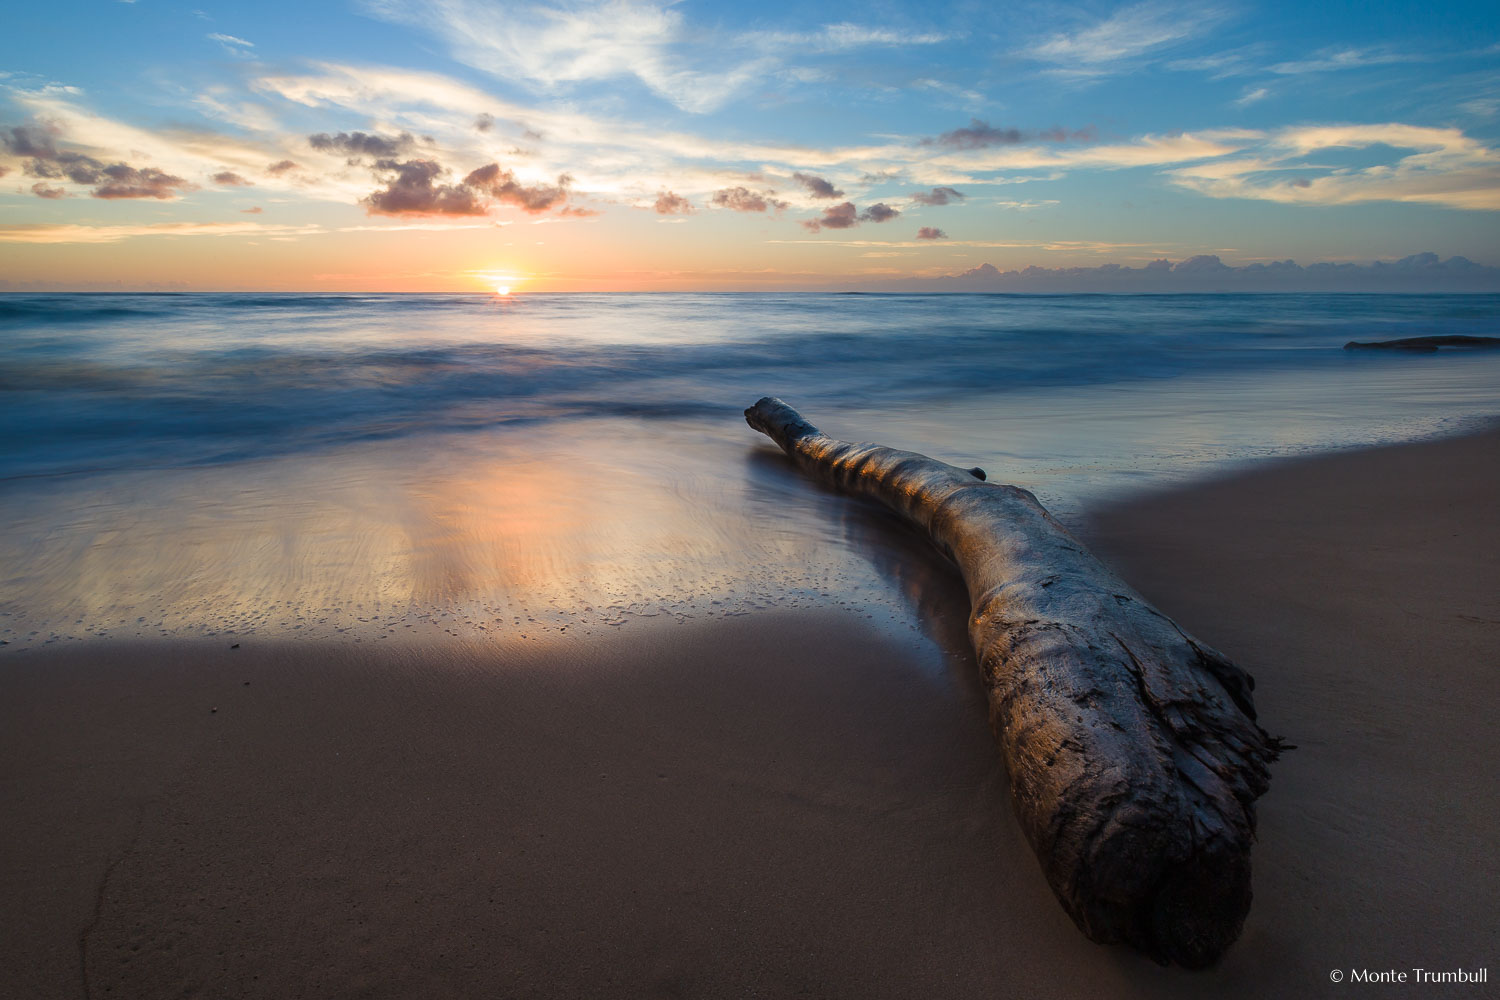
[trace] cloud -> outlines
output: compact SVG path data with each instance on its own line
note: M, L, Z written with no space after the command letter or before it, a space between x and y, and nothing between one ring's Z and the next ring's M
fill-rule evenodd
M717 191L710 198L713 204L733 211L747 213L764 212L771 208L779 210L787 208L789 203L774 198L772 192L757 193L741 186Z
M1031 145L956 152L929 160L928 166L946 166L969 171L1060 169L1074 168L1118 169L1205 160L1231 155L1264 138L1264 132L1245 129L1220 129L1194 133L1173 133L1165 135L1145 135L1128 142L1062 148Z
M1216 80L1259 72L1259 61L1266 47L1262 44L1255 44L1203 56L1174 60L1166 64L1166 68L1173 71L1207 72L1210 78Z
M778 60L760 55L726 64L723 54L734 49L703 43L686 26L681 11L672 4L629 0L577 0L564 6L518 3L496 5L478 0L370 0L366 6L376 17L425 29L446 42L454 59L492 75L549 90L580 82L634 78L654 93L687 112L711 112L775 67Z
M447 215L464 216L485 214L485 208L472 189L465 185L434 184L447 171L435 161L423 160L398 161L387 159L375 163L376 174L385 178L386 187L372 193L362 200L370 214L393 215Z
M539 184L528 187L518 182L512 172L501 168L493 163L470 172L463 182L463 186L482 193L499 202L513 205L530 214L539 214L567 200L570 178L566 175L559 176L556 186ZM588 209L565 210L565 214L579 215Z
M168 174L154 167L136 168L123 164L115 164L104 168L100 173L106 178L92 193L93 197L104 199L134 199L151 198L161 200L173 199L183 191L194 190L198 187L179 177Z
M275 177L279 177L293 170L299 169L299 165L290 159L285 159L271 164L266 169L266 173Z
M827 179L801 172L796 172L792 175L794 180L808 190L812 197L818 199L833 199L843 197L844 191L835 188Z
M1210 6L1161 3L1150 0L1118 9L1105 20L1076 32L1056 34L1025 52L1031 59L1056 64L1055 74L1082 78L1102 76L1114 71L1123 63L1142 58L1204 33L1226 17L1226 11Z
M1017 129L995 129L982 119L972 118L969 126L944 133L935 140L924 140L924 144L934 144L953 149L980 149L992 146L1016 144L1023 141L1023 134Z
M847 202L825 209L821 217L814 220L807 220L802 223L804 227L813 232L817 232L823 229L847 229L856 227L859 223L859 216L855 205L851 202Z
M874 223L883 223L897 217L901 214L899 210L883 203L875 203L860 214L859 219Z
M335 135L323 133L308 136L308 143L316 150L336 153L350 157L369 156L391 158L402 155L414 145L414 138L408 132L391 137L357 131L352 133L341 132Z
M1300 75L1361 68L1369 66L1418 61L1418 57L1403 55L1385 50L1346 48L1325 48L1307 59L1278 63L1268 67L1269 72L1280 75Z
M50 158L56 155L55 142L57 129L37 126L19 126L10 128L8 136L0 134L0 140L8 151L17 156L28 157Z
M494 116L488 113L480 113L475 118L473 127L480 132L488 132L492 130L495 124L495 120Z
M943 230L933 227L921 227L918 231L916 239L930 241L947 239L947 235Z
M560 3L516 2L498 5L484 0L365 0L364 7L373 16L425 30L446 43L453 58L478 70L549 93L577 84L633 78L657 96L690 113L712 112L771 76L808 81L822 78L816 67L786 65L790 55L843 53L860 48L935 44L956 36L945 33L839 22L805 32L750 31L734 32L718 26L689 24L683 7L673 0L566 0Z
M77 243L86 244L112 243L131 238L155 236L289 236L310 235L322 232L321 227L314 225L291 226L246 222L222 223L200 223L178 222L140 225L92 226L77 224L61 224L0 226L0 242L43 244Z
M664 215L682 215L693 214L695 209L689 200L670 191L661 191L654 204L654 209L657 214Z
M32 193L41 198L46 199L58 199L66 197L67 193L65 189L60 187L50 187L44 182L39 181L31 186Z
M503 228L511 223L490 220L481 222L460 222L435 220L420 222L408 222L392 224L344 226L338 228L337 232L364 232L387 233L414 231L426 231L447 232L461 230L494 229Z
M1270 95L1270 90L1265 87L1257 87L1259 88L1248 89L1238 98L1233 103L1239 107L1244 107L1264 99Z
M308 107L335 106L369 118L406 121L416 128L435 128L458 115L467 116L487 112L504 119L526 121L536 132L545 133L555 153L566 151L572 166L587 156L599 161L601 171L621 171L627 163L631 179L639 177L638 164L645 159L676 170L683 160L716 162L747 161L752 163L786 165L787 170L884 160L891 157L904 160L913 156L908 144L900 142L833 148L810 147L788 143L735 143L618 120L593 117L555 106L545 109L509 103L477 88L442 75L380 67L321 64L319 73L299 76L265 76L254 79L253 88Z
M154 167L134 167L124 163L109 164L78 152L56 149L54 130L23 126L12 128L4 143L10 151L29 158L23 164L22 171L25 175L44 180L66 180L75 184L94 187L91 196L107 200L116 199L150 198L168 200L197 187L184 179ZM61 189L39 184L31 188L40 198L59 198Z
M103 170L106 165L99 160L74 152L59 152L54 150L42 155L35 156L23 165L23 173L35 177L51 179L67 179L74 183L82 185L100 184L104 182Z
M959 99L964 105L975 106L981 105L985 100L984 95L977 91L954 84L930 78L921 78L912 81L911 86L919 89L935 91L946 94Z
M221 171L213 175L211 179L217 184L225 186L253 186L253 182L246 179L238 174L231 171Z
M1056 199L1043 199L1041 200L995 200L990 203L997 207L1019 211L1036 209L1058 204Z
M262 214L263 210L260 206L254 206L240 210L242 214Z
M209 33L205 37L210 40L216 42L226 53L236 58L245 59L253 58L253 54L249 50L254 49L254 44L247 40L231 35L220 33Z
M803 48L818 52L836 52L871 46L931 45L946 41L958 36L936 32L909 32L843 22L826 25L814 32L751 32L741 36L740 41L757 45L770 50L783 50L789 48Z
M317 199L353 204L369 190L356 174L345 170L323 174L291 171L282 176L266 172L266 166L287 159L303 160L293 143L306 150L303 137L279 128L269 132L237 130L236 134L225 134L212 127L171 124L153 128L139 127L98 114L78 102L75 90L59 86L28 91L11 88L7 96L34 119L27 125L45 124L57 149L68 152L44 165L53 174L59 166L71 166L75 172L120 163L137 168L152 167L167 177L188 178L210 187L213 174L228 171L254 181L269 192L292 194L300 200ZM0 131L0 137L13 138L8 129ZM191 187L184 186L175 190L186 193Z
M1372 125L1297 126L1275 132L1254 155L1238 158L1221 158L1174 169L1167 173L1174 184L1211 197L1256 199L1294 204L1351 204L1374 201L1426 203L1460 209L1500 211L1500 153L1458 130L1388 123ZM1338 149L1391 150L1402 155L1384 157L1386 161L1363 167L1330 167L1308 159L1310 155Z
M1093 127L1070 131L1059 127L1033 132L1024 132L1015 128L994 128L984 120L972 118L968 127L956 129L942 134L935 139L923 139L921 145L927 146L935 145L954 150L976 150L996 146L1006 146L1035 141L1044 141L1060 143L1071 141L1093 141L1096 137Z
M963 200L966 196L952 187L933 187L930 192L915 192L910 196L915 203L930 206L939 206L948 205L950 201Z

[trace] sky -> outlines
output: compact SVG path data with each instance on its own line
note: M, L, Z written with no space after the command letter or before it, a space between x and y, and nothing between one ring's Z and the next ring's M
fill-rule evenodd
M12 5L0 43L0 289L121 289L495 292L938 288L1040 275L1053 291L1096 275L1259 275L1262 281L1317 262L1416 261L1401 274L1491 273L1500 263L1500 17L1492 3L912 3L496 2L429 0L180 5L153 0Z

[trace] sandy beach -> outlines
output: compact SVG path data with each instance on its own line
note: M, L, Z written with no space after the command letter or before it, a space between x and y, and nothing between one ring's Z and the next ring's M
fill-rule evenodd
M1196 973L1160 968L1126 950L1089 943L1056 905L1013 819L963 628L962 590L932 554L909 578L925 581L928 636L899 634L836 606L772 610L711 623L647 622L618 633L554 634L526 646L440 637L386 646L333 641L91 641L0 656L0 774L7 828L0 850L0 993L7 997L817 996L822 997L1341 996L1330 970L1482 969L1496 955L1495 904L1500 627L1500 431L1469 437L1302 459L1092 512L1078 531L1145 596L1256 675L1261 723L1291 743L1261 804L1253 905L1242 939L1216 968ZM1481 994L1483 988L1382 985L1382 995Z

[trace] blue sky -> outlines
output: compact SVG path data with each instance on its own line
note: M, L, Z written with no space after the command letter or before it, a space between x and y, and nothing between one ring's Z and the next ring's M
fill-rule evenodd
M1069 267L1220 255L1226 263L1389 259L1424 250L1500 265L1500 25L1492 5L1198 3L768 5L380 0L350 4L268 3L195 7L140 1L29 6L9 12L0 51L0 257L13 285L463 289L497 281L538 288L795 287L954 275L977 265Z

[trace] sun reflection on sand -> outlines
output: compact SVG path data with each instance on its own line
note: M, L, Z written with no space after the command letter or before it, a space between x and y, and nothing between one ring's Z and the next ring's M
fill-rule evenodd
M586 433L474 434L367 444L311 455L204 469L116 475L67 493L37 490L26 503L11 502L15 520L0 549L0 564L16 568L0 579L0 637L27 645L89 636L236 635L350 635L362 641L460 635L532 642L562 633L622 626L635 618L712 618L831 595L891 611L903 604L899 583L871 579L860 556L833 542L848 529L818 513L832 498L801 495L801 514L793 517L766 494L765 471L749 467L724 476L724 449L744 450L746 443L680 437L665 451L623 422L595 421Z

